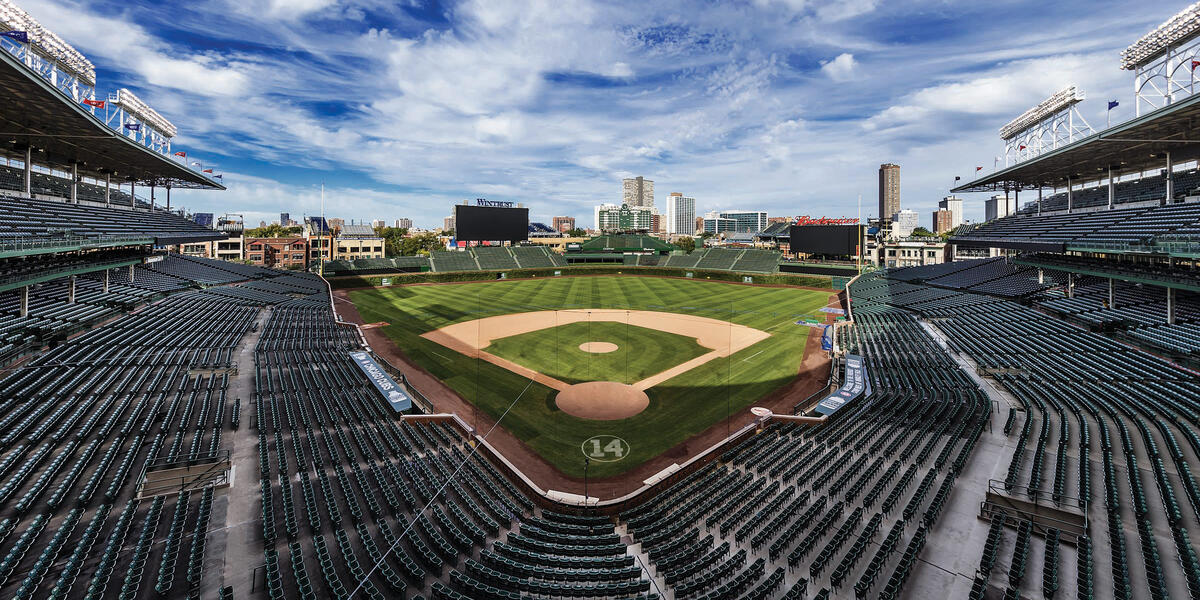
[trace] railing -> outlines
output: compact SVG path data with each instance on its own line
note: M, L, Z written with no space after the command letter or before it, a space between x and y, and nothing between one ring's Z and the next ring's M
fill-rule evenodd
M153 244L154 238L142 236L107 236L97 237L65 236L60 237L4 240L0 242L0 253L25 252L31 250L44 250L48 252L58 251L64 248L91 248L124 245L136 245Z

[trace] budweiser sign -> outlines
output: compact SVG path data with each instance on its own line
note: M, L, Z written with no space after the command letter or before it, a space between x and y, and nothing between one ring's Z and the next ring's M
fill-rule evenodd
M799 226L814 225L845 225L858 224L860 219L854 218L829 218L825 217L813 218L806 216L797 217L795 225Z

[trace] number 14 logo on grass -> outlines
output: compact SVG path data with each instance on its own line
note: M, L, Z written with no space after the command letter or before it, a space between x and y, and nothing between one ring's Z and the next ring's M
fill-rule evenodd
M630 446L624 439L610 435L598 435L585 440L580 447L585 457L601 462L613 462L618 461L626 457L630 450Z

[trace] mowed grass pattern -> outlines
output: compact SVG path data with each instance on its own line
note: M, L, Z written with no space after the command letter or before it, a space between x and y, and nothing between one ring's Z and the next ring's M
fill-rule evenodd
M818 309L826 305L832 290L758 287L705 281L634 276L567 277L460 284L406 286L352 291L350 297L366 322L388 321L383 330L409 357L496 420L511 406L501 425L569 476L583 477L582 442L593 436L603 434L620 436L630 444L630 454L621 461L592 464L588 473L594 477L612 476L631 469L682 442L793 380L802 360L809 329L793 323L802 316L819 314ZM499 314L583 308L669 311L726 320L768 332L772 337L723 359L718 359L648 390L651 405L638 416L616 421L594 421L570 417L556 408L553 391L488 362L470 359L419 336L424 333L455 323Z
M594 381L610 381L631 384L712 351L699 345L695 339L679 335L617 322L600 321L572 323L495 340L483 350L567 383ZM617 346L617 350L605 353L593 353L582 350L579 346L586 342L608 342Z

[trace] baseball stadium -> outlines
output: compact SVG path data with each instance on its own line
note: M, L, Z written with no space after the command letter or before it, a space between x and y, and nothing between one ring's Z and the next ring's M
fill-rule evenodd
M947 235L959 255L933 264L859 269L871 230L858 224L795 219L758 232L802 254L837 256L816 265L785 260L780 250L756 247L675 247L641 231L596 236L555 249L535 243L527 209L497 201L454 205L458 244L417 256L320 261L313 270L291 270L188 254L189 245L232 243L230 233L179 207L178 192L228 194L224 178L192 160L176 125L100 68L12 0L0 0L0 158L0 594L2 598L115 600L206 599L619 600L916 599L1156 599L1200 597L1200 465L1200 95L1191 94L1200 55L1200 3L1186 8L1128 47L1119 66L1133 73L1137 117L1096 131L1077 113L1083 91L1069 85L1000 129L1006 165L954 184L953 192L990 194L1012 211Z

